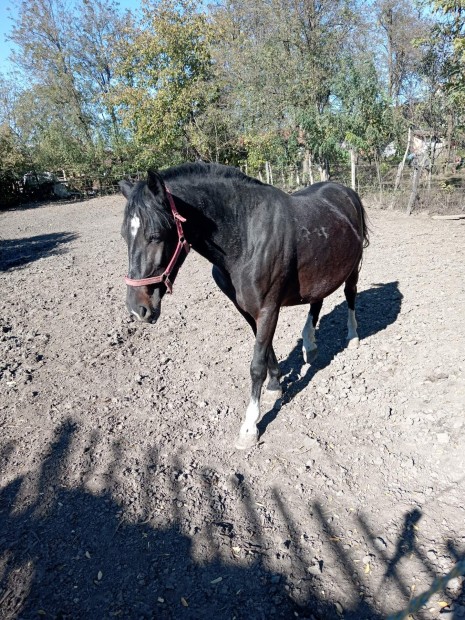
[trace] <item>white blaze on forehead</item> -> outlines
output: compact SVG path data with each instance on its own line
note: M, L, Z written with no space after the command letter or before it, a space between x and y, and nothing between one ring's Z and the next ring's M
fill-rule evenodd
M135 237L140 226L140 220L138 216L134 215L131 219L131 220L130 224L131 234L133 238Z

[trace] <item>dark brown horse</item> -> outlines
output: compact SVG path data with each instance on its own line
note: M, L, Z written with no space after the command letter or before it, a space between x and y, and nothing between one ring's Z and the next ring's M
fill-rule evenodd
M242 449L252 446L257 442L261 392L268 370L269 382L267 388L274 398L281 397L280 372L272 344L280 308L287 305L310 304L310 311L303 330L303 353L308 364L316 355L315 329L323 300L345 282L344 290L348 305L348 345L358 346L355 300L362 253L368 242L365 212L358 195L350 189L332 182L318 183L291 195L246 176L235 168L198 163L183 165L160 172L149 171L147 180L132 184L125 180L119 184L127 200L122 231L128 246L129 266L127 279L127 308L138 320L153 323L159 318L163 295L172 289L172 284L190 246L213 264L213 276L217 284L247 321L255 334L255 345L250 369L252 382L251 396L236 446Z

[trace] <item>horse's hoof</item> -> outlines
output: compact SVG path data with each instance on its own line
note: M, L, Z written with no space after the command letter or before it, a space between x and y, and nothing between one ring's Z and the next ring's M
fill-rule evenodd
M356 337L349 340L347 345L349 349L355 349L359 347L360 342L358 337Z
M283 394L282 389L273 390L269 389L265 389L263 393L263 400L264 402L269 404L273 404L283 396Z
M252 448L257 445L258 441L258 431L255 433L240 434L235 444L236 449L241 450L247 450Z
M314 349L309 351L308 350L304 352L304 359L307 365L308 365L314 362L318 354L318 347Z

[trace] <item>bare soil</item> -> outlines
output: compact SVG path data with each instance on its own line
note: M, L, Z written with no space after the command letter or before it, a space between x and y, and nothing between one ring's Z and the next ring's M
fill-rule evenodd
M412 619L465 618L465 592L461 577L450 571L465 558L465 327L465 221L433 221L426 215L407 217L396 212L369 210L373 234L362 268L357 311L361 344L358 350L345 349L347 312L341 290L325 301L318 332L319 356L309 369L303 367L300 336L308 309L304 307L282 310L274 345L284 373L285 398L262 412L260 445L247 453L235 451L234 443L249 396L249 365L253 343L252 332L212 281L209 264L193 253L188 257L155 327L132 323L124 306L126 251L119 234L124 199L114 196L73 204L50 204L1 213L0 382L0 619L112 619L253 619L286 618L377 620L413 606ZM429 595L419 602L417 597L431 588Z

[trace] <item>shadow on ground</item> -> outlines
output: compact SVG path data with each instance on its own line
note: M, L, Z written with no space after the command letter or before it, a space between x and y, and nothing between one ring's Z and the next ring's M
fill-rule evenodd
M63 253L66 251L64 246L77 238L76 233L64 232L59 233L52 233L35 236L16 239L6 239L0 240L0 271L7 271L14 268L21 267L27 264L46 257Z
M347 303L338 304L329 314L323 315L319 323L316 334L318 349L318 354L314 362L304 371L304 362L302 354L302 340L299 340L286 359L280 365L282 375L283 399L279 400L272 409L265 414L258 425L260 436L265 432L269 424L275 420L282 406L289 402L298 394L308 386L319 371L327 367L332 361L347 345ZM398 282L394 281L383 284L378 284L358 294L356 309L360 342L363 347L363 340L382 331L395 322L400 312L403 296L398 287Z
M132 500L128 495L118 501L117 489L125 469L125 460L118 443L114 444L113 459L108 466L105 491L91 493L84 483L71 484L74 437L80 430L71 420L57 429L55 438L38 468L0 488L0 616L3 620L16 618L29 619L40 617L67 620L81 618L127 618L131 619L222 618L235 619L302 618L332 620L341 617L341 610L329 591L323 596L318 576L308 572L310 558L302 543L302 524L295 522L291 511L279 490L273 489L273 506L286 528L289 538L282 547L271 544L257 510L257 503L243 475L237 473L231 483L234 515L245 514L247 531L251 541L246 555L240 558L235 555L238 548L235 523L226 522L217 505L217 474L211 470L202 472L200 503L186 497L186 503L179 502L180 490L172 474L180 471L180 463L174 457L168 477L166 463L162 467L154 450L139 467L147 475L138 492L141 502L147 496L145 515L138 520L127 516L126 511ZM316 501L309 516L334 550L341 579L352 592L350 605L342 612L345 620L380 620L385 617L371 594L360 594L364 571L338 543L338 533L325 516L325 507ZM437 575L417 548L411 529L422 514L416 509L405 516L405 525L392 556L383 557L385 583L393 581L399 593L396 600L408 603L410 592L396 570L400 561L415 552L434 579ZM205 529L210 552L207 557L196 557L194 540L197 534L188 535L181 533L192 516L192 511L201 511L208 516ZM149 490L155 498L164 497L170 509L156 517L148 499ZM289 556L288 570L269 570L274 556L285 553ZM8 445L0 453L3 472L15 446ZM87 441L87 452L98 449L99 437L94 433ZM368 539L374 542L375 536L361 518ZM451 541L455 559L464 561ZM213 533L214 529L221 532L220 543ZM82 472L82 480L92 474L90 470Z

